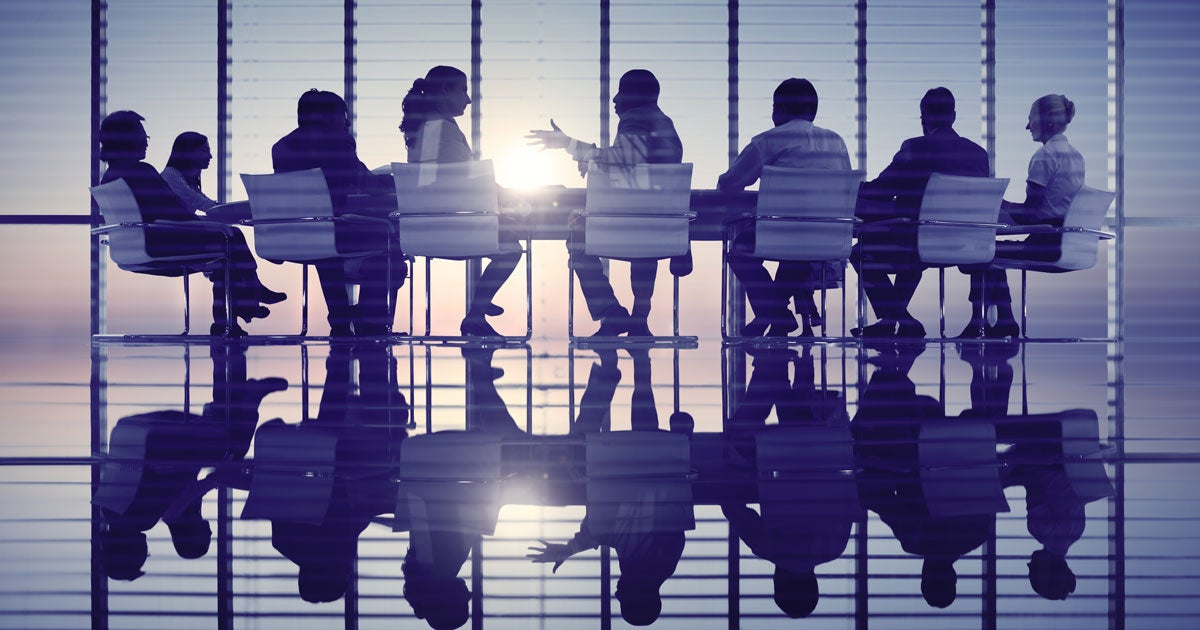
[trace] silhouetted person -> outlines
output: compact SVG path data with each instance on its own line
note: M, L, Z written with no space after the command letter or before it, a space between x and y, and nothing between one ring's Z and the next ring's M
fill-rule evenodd
M993 512L947 515L933 513L926 499L918 455L922 423L947 422L936 399L918 394L908 374L916 357L925 348L922 344L895 344L885 350L875 362L879 365L863 391L858 410L851 424L855 442L855 455L865 468L857 480L863 507L876 512L906 552L922 558L921 591L928 604L940 608L948 607L956 598L957 573L954 568L955 561L981 545L990 537L995 516Z
M926 185L932 173L962 176L988 177L990 172L989 159L985 150L975 143L958 135L953 128L956 116L954 95L943 86L928 90L920 102L922 135L905 140L889 165L873 180L862 185L856 215L868 222L899 218L916 219ZM853 332L855 336L924 338L926 329L908 312L908 306L920 282L923 270L917 251L916 226L900 224L884 230L864 230L852 252L852 262L860 274L866 294L880 321ZM884 269L897 269L893 282Z
M579 164L581 174L586 174L589 162L610 166L645 164L682 164L682 144L671 119L662 112L657 103L660 90L659 82L650 71L641 69L627 71L620 79L617 94L613 97L614 109L619 121L613 145L606 149L568 137L551 119L551 130L532 130L527 137L544 149L565 149ZM627 333L631 336L651 336L647 323L658 265L655 259L634 259L630 261L630 279L633 296L632 314L618 302L598 257L584 254L584 220L573 220L568 238L569 264L576 273L592 319L602 322L595 336L604 337ZM690 268L690 252L679 258L682 267Z
M246 380L244 348L231 348L215 343L211 348L213 363L213 402L206 404L201 415L172 409L154 411L121 418L113 428L109 442L109 457L116 460L105 464L93 503L100 507L103 520L101 562L106 575L119 581L140 578L148 553L145 534L161 520L167 525L177 555L188 560L205 556L211 543L212 528L200 513L204 494L212 487L196 482L201 468L243 459L258 421L258 408L265 395L288 387L283 379Z
M724 191L740 190L760 179L763 166L831 170L850 170L849 156L843 139L836 133L813 124L818 107L818 98L815 88L807 79L790 78L782 82L773 94L772 128L754 137L725 173L719 177L717 187ZM787 309L787 303L795 296L796 308L804 323L804 335L812 336L811 326L818 322L820 315L813 300L814 288L820 282L824 263L782 261L773 280L761 260L751 255L755 244L755 231L749 228L735 237L728 260L732 270L744 286L755 317L742 331L743 336L785 336L798 327L795 318ZM836 275L824 278L826 282L839 280L840 267L830 266Z
M201 172L209 167L212 157L207 137L197 132L185 131L175 138L167 164L162 173L163 178L186 208L196 211L205 211L218 203L204 194L201 188Z
M213 324L210 332L214 335L225 334L228 326L230 336L244 336L245 332L235 322L239 317L248 322L252 319L266 317L270 311L262 304L278 302L287 296L266 289L257 278L257 264L241 233L236 229L204 221L183 204L156 169L144 161L148 144L148 136L142 124L144 118L135 112L126 110L111 113L100 123L99 136L101 145L100 159L108 164L100 183L123 179L132 191L145 222L172 221L187 222L197 230L167 232L147 229L146 238L147 254L157 257L211 253L215 258L226 255L226 233L229 240L229 258L223 263L229 266L234 321L226 322L225 295L225 272L219 269L208 274L213 283Z
M471 101L467 91L467 77L461 70L447 66L434 66L424 78L415 80L402 104L404 116L399 129L403 132L409 163L448 163L472 161L475 157L464 135L453 119L462 115ZM502 223L500 239L510 253L494 255L476 283L475 290L460 329L464 335L499 336L484 317L503 313L503 309L491 302L504 282L511 276L521 257L521 250L517 237Z
M1033 141L1044 144L1031 157L1026 182L1026 200L1020 203L1003 201L1000 222L1023 225L1040 224L1062 227L1066 213L1074 197L1085 183L1085 159L1068 141L1063 133L1075 114L1075 104L1063 95L1049 94L1036 100L1032 105L1026 129L1030 131ZM970 272L971 282L970 298L975 314L962 333L963 337L977 337L980 331L988 338L1017 337L1020 332L1011 307L1011 298L1005 269L987 268ZM998 241L996 248L996 257L1041 261L1057 259L1062 236L1050 234L1034 234L1021 241ZM991 307L997 308L995 324L987 325L987 311ZM983 320L977 319L979 311L985 314Z
M347 195L354 192L378 192L384 189L383 176L373 176L357 157L355 140L349 129L350 123L345 102L337 94L313 89L301 95L297 107L298 127L272 146L273 171L280 173L320 168L327 182L335 216L345 215ZM387 309L389 292L394 312L396 293L407 276L407 265L397 244L392 244L392 287L386 287L388 261L385 256L374 256L348 263L341 259L328 259L315 263L326 303L331 336L343 337L353 335L377 336L385 333L394 315ZM340 222L335 224L335 244L339 253L346 254L385 249L390 235L378 226ZM349 284L361 284L358 303L351 306L348 295ZM360 265L353 274L347 264Z
M271 518L271 543L274 548L298 566L297 589L303 600L313 603L334 601L343 597L354 574L357 540L374 516L393 510L396 490L390 480L399 443L406 437L403 425L407 417L407 401L396 388L394 377L395 367L386 347L333 345L326 361L326 378L317 417L289 426L276 419L263 425L259 431L291 431L290 446L312 443L314 452L322 452L322 445L334 439L333 461L306 460L305 450L294 449L294 467L332 465L332 486L316 519ZM354 392L354 358L359 364L358 393ZM315 500L297 488L294 500ZM310 482L307 478L295 475L290 478L298 485Z

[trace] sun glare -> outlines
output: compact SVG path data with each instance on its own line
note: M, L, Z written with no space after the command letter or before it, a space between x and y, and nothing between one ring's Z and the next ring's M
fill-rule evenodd
M542 151L534 147L519 144L513 146L507 151L497 156L495 164L497 182L505 188L525 189L560 183L556 179L552 160L557 158L561 161L566 157L559 152Z

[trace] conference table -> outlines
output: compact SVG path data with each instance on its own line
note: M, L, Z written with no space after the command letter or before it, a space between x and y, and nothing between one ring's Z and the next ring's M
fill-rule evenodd
M500 199L501 213L519 219L528 226L531 240L565 241L568 233L568 221L571 214L585 208L586 189L550 186L530 189L502 189ZM753 211L758 193L754 191L727 192L708 189L696 189L691 192L691 210L698 215L690 224L690 239L694 241L720 241L723 237L723 225L726 218ZM344 212L385 218L397 208L394 192L366 195L348 195ZM236 201L212 207L206 213L210 219L232 224L251 219L249 201Z

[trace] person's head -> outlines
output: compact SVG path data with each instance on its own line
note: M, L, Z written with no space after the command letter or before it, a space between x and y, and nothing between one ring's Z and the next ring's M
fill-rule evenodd
M660 93L660 85L655 75L648 70L642 69L634 69L627 72L620 78L617 93L613 96L614 111L619 116L633 108L656 104Z
M134 111L123 110L111 113L102 120L99 127L100 159L105 162L122 161L139 161L145 158L148 145L148 136L142 123L145 119Z
M777 566L774 573L774 600L776 604L784 614L791 618L799 618L808 617L815 609L819 600L819 585L814 572L796 573Z
M168 524L173 545L180 557L186 559L194 559L202 557L208 552L211 543L212 533L210 524L197 514L196 516L183 519Z
M103 571L111 579L123 581L132 581L145 574L141 569L149 555L145 533L135 529L111 527L100 534L100 560Z
M207 137L202 134L191 131L185 131L176 137L167 163L167 167L173 167L186 175L195 175L197 179L200 171L207 168L211 164L212 154Z
M956 591L957 575L953 565L954 558L941 558L927 557L922 565L921 588L922 594L926 602L931 606L938 608L946 608L956 600Z
M815 118L818 107L818 98L815 88L809 80L800 78L790 78L783 81L774 92L772 118L774 125L779 126L797 118L812 122Z
M1076 589L1076 576L1068 565L1065 557L1054 554L1044 549L1040 549L1032 553L1028 566L1030 583L1035 592L1044 598L1051 600L1064 600Z
M311 89L301 95L297 104L297 122L300 127L337 131L347 129L350 123L347 114L348 109L344 100L333 92Z
M1048 94L1037 99L1031 107L1028 123L1026 129L1030 131L1034 141L1044 143L1054 135L1064 131L1075 115L1075 104L1063 95L1057 94Z
M463 114L467 105L472 102L468 92L467 75L459 69L449 66L435 66L429 70L425 77L416 79L402 102L403 119L399 127L404 134L406 145L411 146L417 132L426 120L440 116L456 117Z
M323 603L336 601L345 595L350 581L351 567L320 562L300 564L298 574L298 592L303 600L310 603Z
M651 578L647 578L645 574L633 572L629 573L622 571L617 584L615 595L619 602L622 619L631 625L638 626L647 626L657 620L661 613L662 607L662 601L660 592L661 582Z
M951 91L944 87L936 87L926 92L920 103L920 116L923 132L927 133L940 128L950 128L956 120L955 100Z
M471 594L463 579L455 577L444 577L437 574L429 568L414 560L414 554L411 546L401 567L405 579L403 589L403 594L417 618L425 620L434 630L451 630L463 626L470 617L470 605Z

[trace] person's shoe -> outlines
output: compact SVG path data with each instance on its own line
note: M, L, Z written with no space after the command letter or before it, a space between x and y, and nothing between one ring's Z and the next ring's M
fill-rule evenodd
M985 335L989 339L1018 338L1020 335L1020 327L1016 321L1000 321L995 324L986 328Z
M626 329L627 335L629 337L652 337L654 336L648 327L648 324L646 318L640 317L632 317Z
M923 325L918 321L914 319L900 321L897 326L896 337L908 339L924 339L926 335L926 331Z
M225 324L215 323L210 326L210 335L215 337L236 338L246 337L248 333L247 333L236 324L235 323L227 333Z
M354 323L354 336L361 337L378 337L387 335L388 333L386 325L382 324L368 323Z
M248 323L252 320L265 318L270 314L270 310L266 306L260 305L252 307L235 310L235 315Z
M502 336L482 317L466 317L460 325L460 332L465 336L482 336L495 337Z
M631 319L629 313L622 307L618 306L608 311L609 314L603 317L599 329L591 336L595 338L616 337L628 331L631 325Z
M888 320L881 320L874 324L868 325L861 328L855 328L851 329L851 334L856 337L871 338L889 338L895 336L896 327L896 323Z
M782 314L773 319L772 323L766 334L767 337L786 337L792 332L798 329L799 325L791 312L785 309Z
M973 322L968 322L968 323L955 339L966 340L974 340L986 338L986 329L984 324Z
M502 307L493 303L489 303L484 310L484 314L487 316L497 316L501 315L506 311Z
M771 323L767 318L761 317L756 317L747 324L742 327L741 332L741 336L746 337L761 337L766 333Z
M258 300L263 304L269 305L278 303L284 301L287 297L286 293L273 291L264 286L260 286L258 296Z
M329 336L336 338L348 338L353 337L353 332L349 324L339 324L335 325L331 325Z

